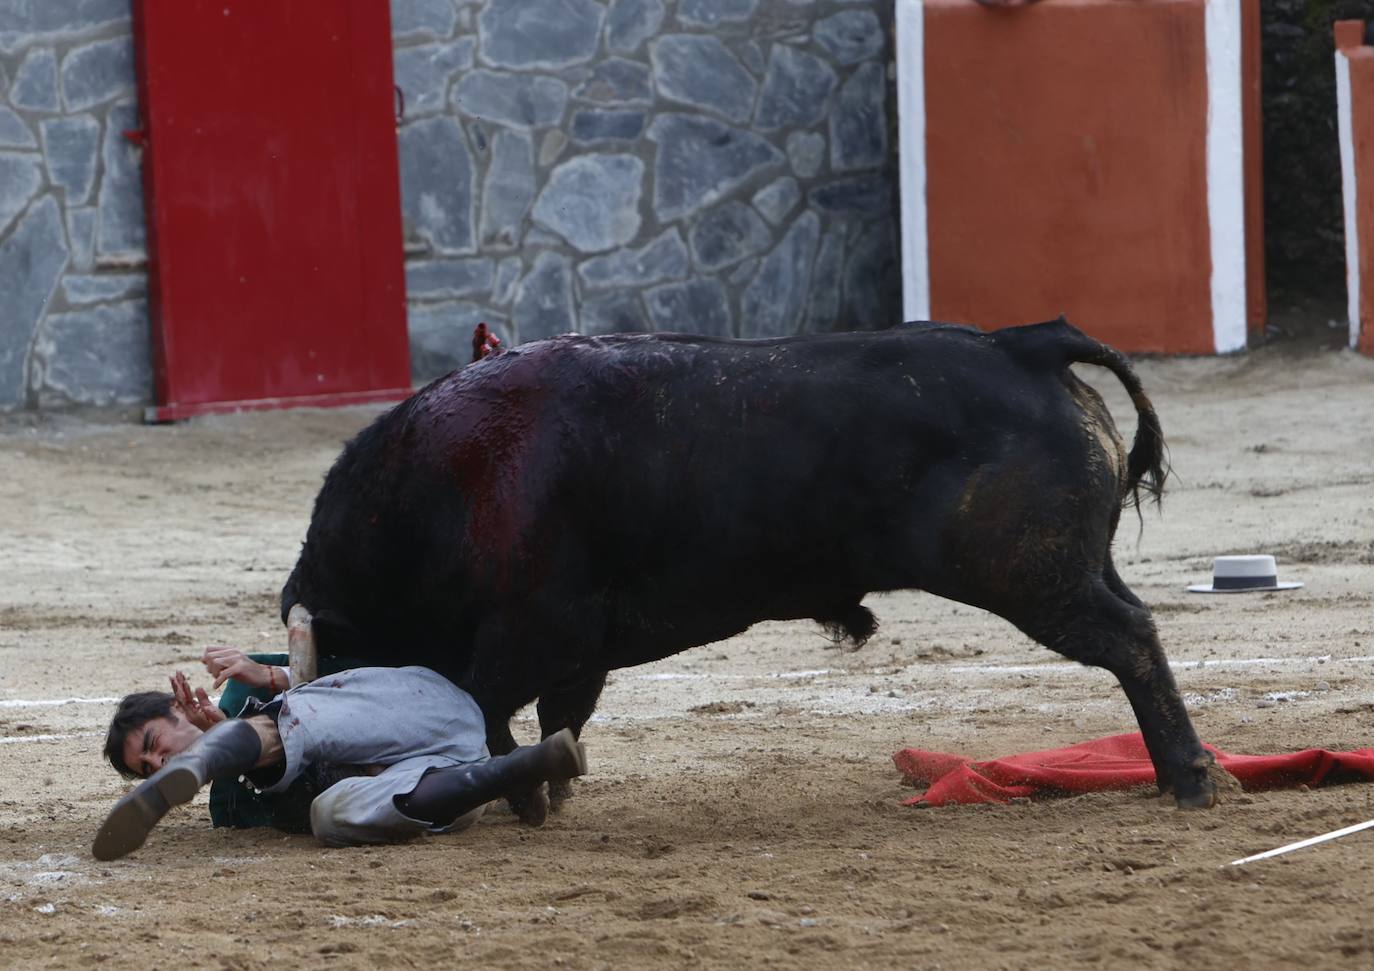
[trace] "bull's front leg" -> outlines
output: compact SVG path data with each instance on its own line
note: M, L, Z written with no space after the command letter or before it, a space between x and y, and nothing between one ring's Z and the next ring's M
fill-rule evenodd
M507 801L513 813L526 825L541 826L546 820L549 808L549 801L542 784L527 792L507 795ZM518 747L509 725L510 716L500 717L488 713L487 707L482 706L486 727L488 752L493 756L507 755Z
M537 708L542 738L547 738L566 727L580 738L582 728L594 712L607 678L607 672L600 671L585 677L564 682L540 695ZM571 779L549 783L549 807L556 812L572 793Z
M476 699L486 719L489 751L494 755L507 753L517 747L509 727L510 716L537 697L543 738L566 726L578 732L594 706L605 678L604 671L590 677L577 677L577 659L586 656L587 638L597 637L599 616L595 611L583 616L569 617L535 598L520 600L518 606L493 613L481 624L474 637L474 649L464 685ZM543 825L550 804L543 784L530 792L507 796L513 811L529 826ZM558 604L578 601L570 595L562 594L553 597ZM581 642L570 637L568 630L580 632ZM564 722L551 727L554 718Z

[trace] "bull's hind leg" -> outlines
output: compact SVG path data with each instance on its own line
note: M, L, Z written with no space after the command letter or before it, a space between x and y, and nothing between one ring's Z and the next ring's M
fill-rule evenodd
M1216 801L1216 787L1207 775L1213 760L1198 739L1167 662L1151 616L1108 566L1111 579L1093 579L1078 593L1041 601L1045 607L1015 621L1024 632L1062 655L1085 664L1105 668L1117 677L1132 707L1153 762L1161 792L1172 792L1180 808L1206 808Z
M1148 609L1145 605L1125 584L1115 569L1113 562L1108 557L1103 572L1103 580L1108 589L1120 599L1132 606L1142 609Z
M1103 572L1103 578L1108 590L1129 606L1148 613L1148 608L1125 584L1116 571L1109 556ZM1147 747L1156 766L1161 765L1163 753L1158 752L1153 746L1154 738L1146 737ZM1138 722L1143 722L1145 717L1142 713L1141 703L1128 691L1127 693L1137 717ZM1157 643L1157 635L1151 618L1149 628L1152 639ZM1208 771L1214 777L1216 772L1221 771L1213 765ZM1206 754L1207 760L1210 766L1214 761L1210 754Z
M580 679L561 683L552 690L542 693L536 706L542 737L547 738L565 728L571 729L576 737L580 737L582 728L593 713L606 681L607 672L601 671ZM548 794L550 808L557 811L572 792L571 779L549 783Z

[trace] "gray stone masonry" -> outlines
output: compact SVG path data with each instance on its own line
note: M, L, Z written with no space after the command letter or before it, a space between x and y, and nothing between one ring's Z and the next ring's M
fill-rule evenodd
M746 338L881 327L899 319L899 275L891 3L881 0L391 0L395 74L407 108L398 132L413 378L420 383L468 362L472 327L484 320L507 345L569 332L677 331ZM0 409L143 405L152 395L140 150L121 135L138 124L129 0L0 0Z
M520 342L566 332L680 331L748 338L888 326L900 313L891 3L877 0L452 0L391 0L399 82L414 76L406 103L419 105L400 130L406 198L426 202L406 205L412 338L416 379L428 379L465 360L475 307L506 341ZM472 65L435 71L437 54L472 44ZM490 277L453 256L497 260ZM429 109L442 100L444 128Z
M0 148L12 148L29 149L37 147L33 134L21 118L14 111L0 106Z
M33 0L29 2L0 2L0 409L138 405L151 401L152 383L139 151L121 133L138 127L129 0Z

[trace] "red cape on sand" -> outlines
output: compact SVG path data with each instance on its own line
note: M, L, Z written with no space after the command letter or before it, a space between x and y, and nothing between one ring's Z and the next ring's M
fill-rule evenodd
M979 762L957 755L906 748L893 754L895 764L911 783L930 787L902 804L935 806L991 802L1005 803L1016 797L1034 798L1153 785L1157 777L1140 733L1105 737L1063 748L1020 754ZM1340 753L1317 749L1274 755L1233 755L1207 745L1219 763L1237 779L1246 791L1374 780L1374 748Z

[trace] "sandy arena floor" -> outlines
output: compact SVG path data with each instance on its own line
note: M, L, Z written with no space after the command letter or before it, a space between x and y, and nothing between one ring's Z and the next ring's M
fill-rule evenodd
M587 736L593 769L563 813L536 831L495 810L470 832L387 849L325 850L307 837L210 829L202 801L169 817L137 855L103 866L88 855L94 830L125 785L99 759L103 731L117 695L160 685L175 667L204 680L195 660L205 644L280 648L274 601L303 535L317 485L340 446L375 410L238 415L158 428L63 417L10 417L0 428L0 961L5 967L449 967L780 967L969 968L1374 965L1374 831L1245 869L1220 866L1240 856L1374 817L1374 785L1241 795L1212 811L1184 813L1142 792L1002 806L913 810L889 756L908 744L987 757L1134 729L1125 699L1105 673L1070 666L991 616L919 593L872 597L883 628L862 652L841 654L809 623L772 624L654 665L615 673ZM1285 345L1226 360L1144 361L1139 368L1162 417L1176 474L1162 517L1124 518L1116 556L1125 579L1152 606L1203 740L1240 753L1374 744L1374 360ZM1203 598L1183 589L1208 577L1214 553L1273 551L1284 577L1307 584L1295 593ZM1111 376L1093 372L1129 435L1135 421ZM534 735L532 716L522 716L517 735Z

